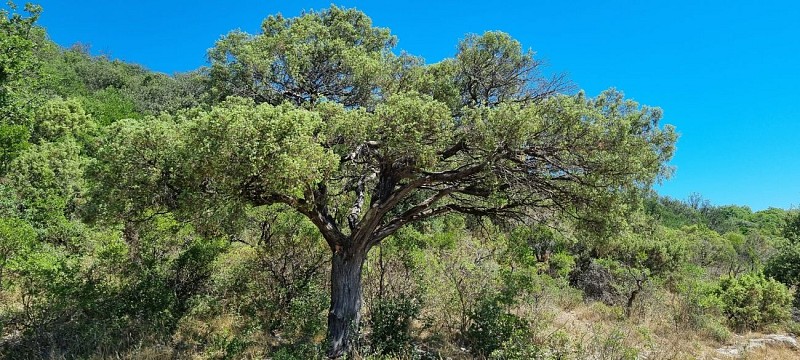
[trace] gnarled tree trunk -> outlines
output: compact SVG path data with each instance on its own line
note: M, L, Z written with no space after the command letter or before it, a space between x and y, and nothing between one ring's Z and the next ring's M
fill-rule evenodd
M331 303L328 318L328 338L330 347L328 355L331 358L337 358L349 351L353 336L357 335L362 301L361 277L363 264L365 260L367 251L349 251L341 249L332 255L331 282Z

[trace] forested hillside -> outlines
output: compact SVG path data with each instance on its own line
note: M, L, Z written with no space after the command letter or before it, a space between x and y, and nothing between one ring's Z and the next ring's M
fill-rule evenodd
M504 32L493 32L456 39L453 57L434 64L409 54L395 52L396 37L357 10L333 7L294 18L268 16L259 35L232 31L211 47L208 66L183 74L166 75L103 56L93 56L87 46L59 47L36 22L42 8L32 5L0 12L0 357L9 359L194 358L308 359L334 357L381 359L651 359L702 358L741 334L760 332L797 334L796 312L800 302L800 212L775 208L754 212L745 206L715 206L697 194L683 201L657 195L652 186L669 179L677 135L672 126L661 124L662 110L635 103L614 88L590 97L563 75L551 75L537 57ZM798 351L770 355L799 356Z

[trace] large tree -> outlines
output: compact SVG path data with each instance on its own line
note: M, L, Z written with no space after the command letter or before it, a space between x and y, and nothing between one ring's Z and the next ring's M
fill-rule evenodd
M538 61L507 35L496 31L462 40L455 57L429 66L411 55L395 55L390 51L396 42L388 30L372 27L370 19L359 11L334 8L289 19L273 15L264 21L261 34L230 33L211 51L213 92L222 100L213 107L139 120L118 121L108 128L93 171L96 186L95 201L100 210L130 224L158 212L170 211L192 222L201 233L236 235L247 208L281 203L307 217L320 231L331 250L331 302L328 320L331 357L343 355L359 321L362 267L369 250L405 225L449 213L500 216L539 216L562 213L597 222L622 212L631 194L647 187L667 170L665 164L672 155L675 135L671 127L659 127L660 109L640 106L613 90L594 98L560 93L565 87L562 77L544 78Z

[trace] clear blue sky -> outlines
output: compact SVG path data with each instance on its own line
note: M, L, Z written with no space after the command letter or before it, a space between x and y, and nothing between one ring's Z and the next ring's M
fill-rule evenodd
M380 1L335 1L337 5L365 10L377 26L389 27L399 39L398 49L422 56L430 63L454 55L456 42L466 34L495 30L506 31L549 62L553 71L568 72L574 82L592 96L609 87L616 87L641 103L663 107L666 122L675 125L681 134L673 164L678 168L674 177L658 188L659 192L682 200L695 191L717 205L730 204L748 205L757 211L771 206L787 208L800 206L800 23L800 1L649 1L549 1L427 1L384 2ZM304 9L325 9L332 1L150 1L67 1L43 0L44 13L40 21L54 41L66 46L78 42L91 45L94 53L102 53L167 73L194 69L205 64L205 53L221 35L235 28L257 33L261 20L269 14L297 15Z

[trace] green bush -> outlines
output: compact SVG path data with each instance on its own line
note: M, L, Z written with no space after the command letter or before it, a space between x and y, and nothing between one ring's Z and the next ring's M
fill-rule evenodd
M414 298L398 296L378 301L372 312L369 322L372 332L370 337L372 346L375 351L383 355L396 354L403 354L410 350L412 343L411 322L419 316L420 307Z
M505 305L498 296L485 296L475 307L470 313L471 324L467 329L464 335L467 342L473 355L484 357L488 356L497 349L501 348L502 344L510 339L515 335L520 337L520 333L529 329L528 324L521 318L506 311Z
M790 287L800 285L800 242L793 244L787 244L781 247L775 255L768 260L764 270L765 275L774 279ZM794 303L795 307L800 307L800 291L796 291Z
M494 360L509 360L548 359L547 354L543 348L540 345L533 342L525 331L515 331L510 338L502 343L500 347L496 349L490 354L489 359Z
M575 256L571 255L564 251L553 254L549 261L549 271L550 275L556 278L563 279L568 278L569 274L574 270L576 265Z
M772 279L765 278L762 274L749 273L734 277L727 277L722 279L714 293L721 303L724 315L728 318L730 324L733 328L741 330L756 330L772 324L780 324L788 320L791 316L791 310L792 294L786 286Z
M714 294L718 286L717 282L707 279L705 270L695 265L687 265L675 274L671 286L671 291L678 296L674 304L673 318L676 328L689 328L719 342L726 342L732 335L725 323L726 319L723 313L724 305L719 297Z

